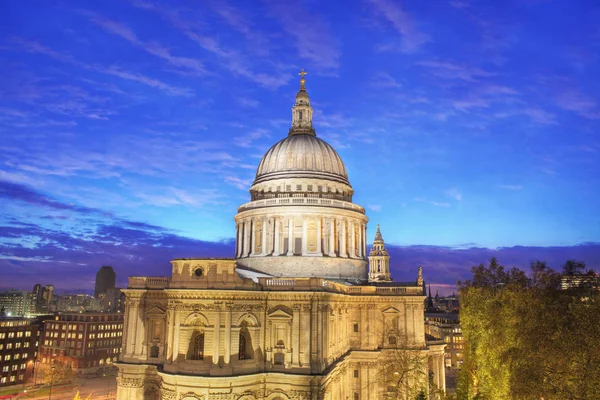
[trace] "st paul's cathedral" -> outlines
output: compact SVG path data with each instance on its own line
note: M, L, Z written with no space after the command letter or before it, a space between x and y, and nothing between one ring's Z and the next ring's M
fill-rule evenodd
M394 282L389 272L389 257L378 225L371 250L367 253L367 218L364 208L352 202L354 191L341 158L330 145L318 137L312 123L313 112L302 71L300 85L292 111L292 122L288 135L270 148L260 162L250 192L250 201L239 206L236 216L236 249L234 259L173 259L171 277L130 277L127 290L123 348L119 362L117 400L284 400L295 399L310 400L414 399L418 393L445 388L443 342L426 340L424 329L424 303L422 270L416 270L414 282Z

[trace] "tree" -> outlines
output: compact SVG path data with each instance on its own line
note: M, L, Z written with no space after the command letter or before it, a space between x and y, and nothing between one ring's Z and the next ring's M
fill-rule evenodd
M566 261L563 267L563 274L568 276L579 275L583 274L586 266L585 262L573 260L569 260L567 261Z
M40 376L43 383L47 385L55 385L67 382L72 379L74 374L70 366L65 364L59 363L55 363L53 364L41 364L39 371Z
M600 326L600 296L597 292L569 291L560 290L561 275L542 262L532 263L530 276L515 268L507 270L493 258L488 266L480 265L472 268L473 280L460 283L461 323L465 344L464 361L459 375L457 393L459 399L509 399L582 400L600 397L600 338L597 333ZM567 262L563 271L570 273L584 270L586 264L579 262Z

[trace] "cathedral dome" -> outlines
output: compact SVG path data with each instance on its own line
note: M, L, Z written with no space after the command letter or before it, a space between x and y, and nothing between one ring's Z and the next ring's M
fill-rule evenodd
M301 178L312 178L330 180L349 185L346 169L338 153L327 143L313 134L291 134L271 147L263 157L258 167L254 184L276 179Z

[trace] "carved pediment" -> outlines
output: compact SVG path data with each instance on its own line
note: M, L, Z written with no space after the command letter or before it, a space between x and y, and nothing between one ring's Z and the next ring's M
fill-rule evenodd
M382 312L385 314L399 314L400 312L399 310L394 307L389 307Z
M152 306L147 310L146 311L145 315L151 317L155 316L160 317L164 317L166 314L166 310L156 305L153 306Z
M292 315L281 309L278 309L268 314L269 319L292 319Z

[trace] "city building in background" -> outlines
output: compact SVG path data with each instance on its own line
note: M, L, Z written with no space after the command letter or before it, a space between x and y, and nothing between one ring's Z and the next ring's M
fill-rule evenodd
M64 313L54 317L54 319L45 321L45 328L41 339L39 360L45 364L58 362L68 365L77 373L86 375L99 373L111 367L117 360L121 351L123 326L123 314L119 313Z
M565 275L561 277L561 289L564 290L575 289L600 291L600 274L595 273L593 274L589 273L587 274Z
M116 279L116 274L111 266L102 266L96 275L95 287L94 296L97 297L101 294L106 292L111 289L115 289Z
M56 308L57 312L67 313L76 312L87 312L94 311L99 312L104 310L100 300L88 294L76 294L74 295L68 295L56 296Z
M424 310L423 281L421 267L413 282L394 282L389 273L389 260L380 230L376 234L370 266L367 257L367 218L364 208L352 202L354 192L340 156L329 144L317 137L312 124L313 110L306 90L303 70L295 105L292 109L292 125L287 137L272 146L259 163L255 181L250 189L251 201L240 206L235 217L237 237L235 259L174 259L170 277L130 277L128 288L123 290L127 298L123 351L120 358L117 395L118 399L325 399L409 398L416 398L416 391L428 390L430 380L438 388L445 389L444 344L441 340L427 341L424 329ZM394 363L398 356L411 362L402 364Z
M442 339L446 344L444 365L449 368L458 368L462 364L464 348L464 341L460 324L458 313L425 313L425 333L435 338Z
M36 304L34 295L26 290L9 290L0 293L0 308L6 316L24 316L36 313Z
M113 313L117 312L119 313L123 313L125 308L125 295L120 288L112 288L103 293L98 296L98 302L100 306L100 310L104 312L108 312Z
M36 365L35 362L38 353L40 337L43 326L43 321L51 316L44 316L35 318L13 317L4 317L0 318L0 387L9 385L22 384L28 381L34 374Z

